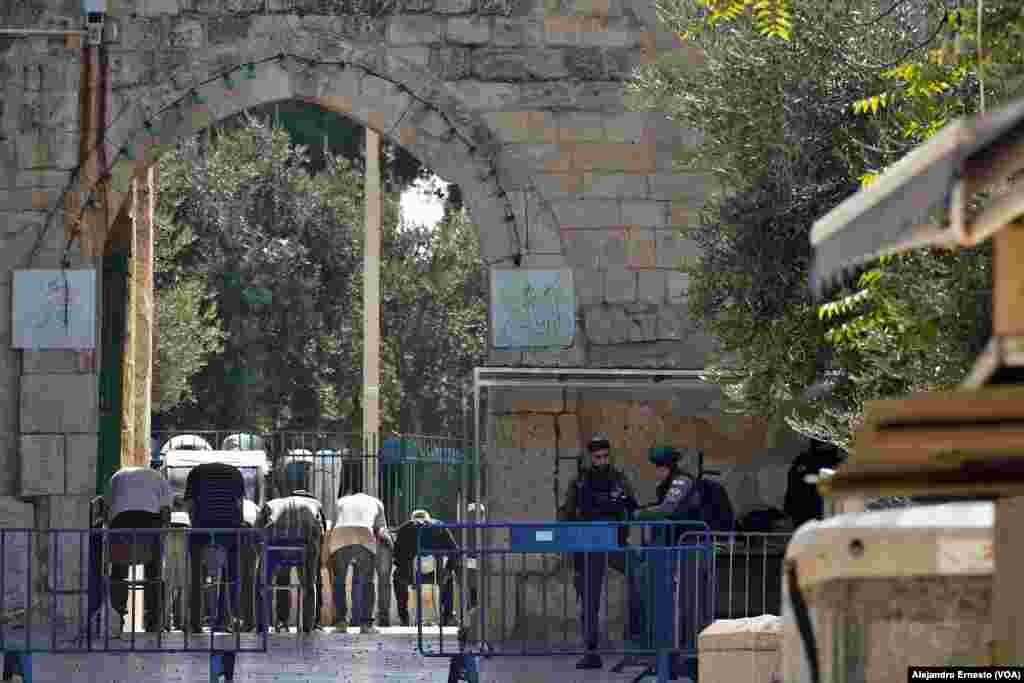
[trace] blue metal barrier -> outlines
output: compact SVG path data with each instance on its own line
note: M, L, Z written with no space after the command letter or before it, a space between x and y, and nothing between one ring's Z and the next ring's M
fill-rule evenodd
M191 627L176 633L167 628L166 609L170 582L184 579L183 593L190 596L192 552L202 546L217 545L237 553L240 566L243 547L258 547L266 567L264 533L262 529L183 529L165 528L117 529L0 529L0 652L3 656L3 679L19 673L27 683L32 679L32 654L209 652L212 683L224 678L233 680L235 655L239 652L267 652L267 630L243 634L236 619L221 632L190 633ZM112 615L111 591L116 583L126 600L125 607L130 629L119 636ZM133 593L140 589L146 589L147 633L134 630L139 621ZM186 571L171 573L169 548L180 546ZM129 572L144 564L155 567L156 576L129 580ZM268 589L265 571L253 577L255 593L265 595ZM238 606L242 577L236 576L228 583ZM114 580L113 567L120 566L125 578ZM34 580L44 570L44 581Z
M710 532L703 522L579 522L440 524L420 528L417 538L416 574L418 650L426 657L451 657L449 683L478 680L477 657L570 655L586 653L623 656L615 671L631 664L644 664L644 670L635 680L654 674L660 683L672 678L673 662L694 672L697 653L695 635L713 619L716 583L713 545ZM454 639L440 628L425 638L422 604L423 577L420 560L435 555L435 570L460 573L461 585L457 605L459 636ZM448 530L458 539L456 550L440 548L429 531ZM477 585L480 604L467 611L466 599L470 582ZM572 577L579 617L569 618L569 573ZM621 637L611 626L613 612L623 620ZM463 572L468 555L479 559L475 570ZM603 599L608 625L602 630L598 617ZM580 637L571 639L567 631L571 621L579 628ZM530 600L521 598L539 578L540 584ZM614 593L609 568L621 575ZM624 532L633 537L627 546L619 542ZM551 622L561 625L561 631L552 633ZM523 604L533 608L533 614L525 614Z

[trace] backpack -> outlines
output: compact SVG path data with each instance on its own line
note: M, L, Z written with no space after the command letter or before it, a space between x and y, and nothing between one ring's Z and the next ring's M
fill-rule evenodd
M719 482L702 477L695 480L693 484L679 503L671 518L679 520L696 520L705 522L712 532L730 532L735 530L736 526L735 514L726 490Z

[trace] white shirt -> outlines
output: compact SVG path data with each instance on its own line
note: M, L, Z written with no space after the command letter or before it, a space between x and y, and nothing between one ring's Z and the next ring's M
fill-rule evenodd
M111 479L111 492L110 519L113 520L119 513L127 511L144 511L159 515L161 507L172 507L172 492L169 482L158 471L143 467L125 467L116 472Z
M329 553L333 555L340 548L351 545L362 545L375 554L377 542L376 532L387 526L383 504L378 498L361 493L341 497L337 502L337 512L330 538Z

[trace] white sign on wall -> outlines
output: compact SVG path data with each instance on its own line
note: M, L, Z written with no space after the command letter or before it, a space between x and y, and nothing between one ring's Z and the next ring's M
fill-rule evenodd
M95 348L96 306L96 270L19 270L14 272L12 312L12 348L38 350L49 349L82 350Z
M491 268L491 319L493 344L495 348L567 348L572 346L575 333L575 299L571 269L564 268L537 269L515 268Z

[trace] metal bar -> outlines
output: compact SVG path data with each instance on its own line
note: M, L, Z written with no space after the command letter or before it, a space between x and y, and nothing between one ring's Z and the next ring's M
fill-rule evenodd
M79 29L38 29L16 28L0 28L0 35L47 36L85 35L87 31Z

